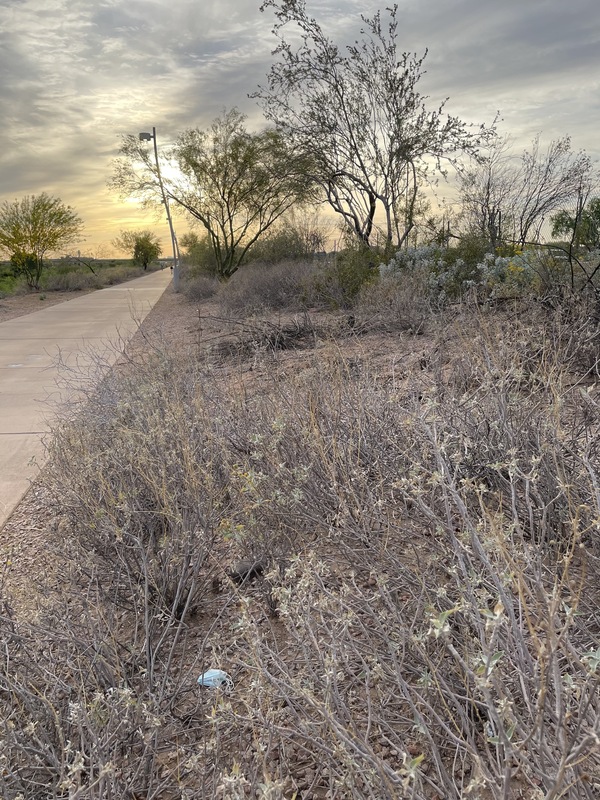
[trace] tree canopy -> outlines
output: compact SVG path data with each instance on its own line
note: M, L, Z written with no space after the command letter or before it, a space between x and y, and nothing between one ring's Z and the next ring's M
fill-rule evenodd
M582 248L589 251L600 248L600 197L594 197L586 205L583 197L574 214L564 209L552 217L552 233L553 237L567 236L576 249Z
M208 130L189 129L180 134L175 143L164 155L170 168L161 168L167 198L199 222L206 230L215 256L216 272L224 280L237 270L249 248L280 218L296 203L311 195L306 156L297 153L280 132L273 129L251 134L245 127L245 117L235 108L216 119ZM161 197L156 167L152 155L136 136L125 136L110 184L124 196L136 196L150 202L160 202Z
M424 73L423 65L426 55L399 52L397 6L389 9L386 24L378 11L373 18L362 17L364 25L360 40L342 49L326 36L318 22L307 14L305 0L266 0L260 10L272 9L277 20L273 31L279 42L273 53L276 57L264 87L260 87L253 95L260 103L267 118L283 131L297 151L312 155L313 179L319 183L332 209L341 216L346 226L366 245L371 245L377 231L377 211L383 216L382 232L387 245L402 245L413 227L415 207L421 184L444 172L444 164L465 152L473 153L491 131L482 126L473 130L459 119L444 112L445 101L431 110L416 86Z
M543 223L551 213L570 204L576 205L577 199L593 179L593 166L590 157L583 152L572 152L570 137L566 136L551 142L544 152L540 146L540 139L537 135L528 149L517 155L511 152L509 138L499 138L492 142L485 157L480 157L472 167L461 174L460 188L464 217L468 226L486 238L492 248L504 242L512 242L519 245L539 237Z
M8 254L16 273L25 275L28 285L33 288L38 288L46 254L55 251L77 240L83 227L83 221L70 206L65 205L59 198L44 194L27 196L10 203L6 200L0 207L0 248Z
M115 248L130 253L135 264L141 266L146 270L149 263L157 259L162 254L162 248L158 238L151 230L143 230L141 231L122 231L120 235L112 243Z

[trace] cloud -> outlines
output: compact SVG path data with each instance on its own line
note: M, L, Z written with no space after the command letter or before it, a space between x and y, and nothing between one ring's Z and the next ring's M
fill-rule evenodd
M261 112L248 94L264 81L276 42L271 33L273 13L259 13L259 0L111 0L0 0L0 108L2 112L0 131L0 200L47 190L84 212L94 232L106 228L109 240L125 219L132 220L132 207L109 197L105 185L121 134L156 128L164 144L185 127L206 126L225 108L236 106L249 115L252 124L261 125ZM398 32L401 50L421 52L430 48L421 87L435 103L449 95L448 111L473 122L489 122L499 108L509 131L522 143L541 130L547 139L572 133L574 146L600 156L596 127L600 98L596 66L600 35L597 0L570 0L569 4L548 0L503 0L400 0ZM308 12L319 19L325 31L342 44L358 37L361 13L371 16L380 5L370 0L307 0Z
M592 90L598 83L594 63L600 40L600 20L597 13L595 0L575 0L571 3L557 3L552 0L539 0L525 4L518 0L506 0L501 3L477 0L449 0L443 3L408 4L405 18L407 38L414 37L421 47L430 46L430 52L426 62L428 73L425 83L433 92L460 100L461 108L471 104L473 108L497 108L518 127L518 116L523 110L528 114L537 106L540 116L538 128L544 127L544 117L553 105L557 107L570 99L573 91ZM583 104L578 113L586 114ZM560 115L564 122L568 122L567 115ZM589 136L587 144L595 145Z

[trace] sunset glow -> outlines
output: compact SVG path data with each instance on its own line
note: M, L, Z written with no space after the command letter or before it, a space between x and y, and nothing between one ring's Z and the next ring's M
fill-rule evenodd
M152 228L166 244L170 240L166 220L134 202L123 202L105 187L122 135L157 128L161 146L166 146L186 127L206 127L226 108L236 106L247 115L250 129L264 125L259 108L248 96L266 77L275 41L271 34L273 19L259 11L257 0L227 0L199 5L191 0L141 2L137 0L25 0L0 4L2 126L0 132L0 201L46 191L74 207L85 221L85 238L81 250L113 253L110 242L121 229ZM526 4L519 0L496 3L468 0L419 2L404 0L400 3L400 48L420 53L429 48L422 88L434 105L449 96L448 112L475 123L489 123L500 110L502 131L513 135L517 146L523 148L540 132L543 143L570 133L574 150L584 149L597 160L600 152L597 130L600 108L597 67L600 21L595 0L575 0L567 5L550 0ZM306 7L338 43L352 42L359 34L361 13L372 14L381 4L373 2L311 0ZM179 229L187 230L185 219L176 220Z

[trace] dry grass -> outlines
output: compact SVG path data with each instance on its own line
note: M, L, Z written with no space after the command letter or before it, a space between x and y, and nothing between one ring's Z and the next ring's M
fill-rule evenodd
M0 791L5 798L357 798L590 800L600 793L599 721L600 625L597 359L598 331L584 314L546 312L521 306L499 312L475 307L429 322L429 335L316 337L302 350L272 346L289 335L289 321L246 324L255 337L251 355L243 348L176 351L156 337L56 428L49 483L66 521L55 548L65 567L63 592L35 622L24 622L11 614L7 596L2 620ZM231 694L197 687L197 675L214 666L228 671L236 685ZM239 558L266 564L263 573L245 581L232 580Z
M16 318L23 315L35 312L47 307L71 300L76 296L72 291L57 292L47 295L44 293L27 293L15 294L0 298L0 323ZM82 291L82 295L88 293L88 291Z

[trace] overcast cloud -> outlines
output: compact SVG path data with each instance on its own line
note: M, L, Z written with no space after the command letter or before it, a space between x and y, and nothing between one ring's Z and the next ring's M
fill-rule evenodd
M271 33L272 15L260 13L258 0L0 0L0 201L43 191L59 196L85 217L87 242L81 248L92 252L98 245L109 242L120 228L155 226L154 219L144 215L134 203L123 203L106 190L106 180L122 134L157 128L160 142L166 143L185 127L205 127L225 108L236 106L247 114L253 127L261 124L261 112L248 96L267 74L275 41ZM600 16L597 0L399 0L400 49L421 52L428 47L427 73L420 85L434 104L449 96L448 111L474 123L490 122L499 110L502 130L513 135L517 145L523 147L539 132L543 143L570 133L574 149L585 149L595 159L600 158ZM387 4L365 0L307 0L308 10L339 43L349 42L359 34L361 12L369 15Z

